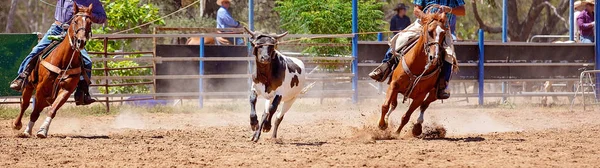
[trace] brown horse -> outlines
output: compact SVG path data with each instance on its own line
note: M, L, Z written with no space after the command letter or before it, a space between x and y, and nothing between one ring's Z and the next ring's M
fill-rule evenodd
M415 136L421 134L421 124L423 121L423 115L429 104L437 99L436 88L442 62L444 57L442 43L444 41L445 33L448 29L445 25L446 20L445 13L424 14L420 12L420 23L423 27L419 38L413 48L408 51L404 56L399 58L399 65L393 72L391 82L388 88L385 103L381 106L382 110L381 117L379 121L379 129L387 129L389 114L397 107L398 101L398 93L402 93L405 97L413 100L408 109L402 118L401 124L396 132L399 133L409 120L412 113L417 107L421 107L421 113L413 132Z
M36 90L35 95L34 108L30 117L30 121L25 129L24 133L28 136L32 136L32 128L39 117L42 110L51 105L48 116L37 133L37 137L43 138L47 137L49 126L59 108L65 103L76 88L82 74L82 59L80 56L80 52L84 47L91 34L91 18L92 4L88 7L79 7L74 2L73 7L75 15L73 16L72 21L67 31L65 38L45 59L41 59L37 65L34 74L30 75L29 81L38 81L36 82L28 82L22 93L21 111L13 123L13 128L19 131L22 126L21 120L25 111L29 106L33 91Z
M231 44L227 39L220 37L205 37L204 44L216 44L217 41L224 45L231 45ZM187 39L186 45L199 45L200 43L200 37L191 37Z

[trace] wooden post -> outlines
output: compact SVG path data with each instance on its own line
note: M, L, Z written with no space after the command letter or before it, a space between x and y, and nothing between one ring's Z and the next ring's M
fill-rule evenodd
M107 61L108 55L107 47L108 43L108 38L105 37L104 40L103 44L104 50L104 58L107 60L104 60L104 74L105 76L109 76L108 71L108 65ZM106 102L106 112L109 113L110 111L110 105L109 98L107 97L105 98ZM110 93L109 92L109 87L108 89L109 81L108 79L105 79L105 85L106 94Z
M153 65L152 71L153 81L153 85L152 93L156 93L156 61L157 60L153 59L152 63ZM156 52L157 38L155 37L153 37L153 58L157 58L156 57ZM156 34L157 32L157 27L154 27L153 32L153 34ZM156 100L156 96L153 96L153 99Z

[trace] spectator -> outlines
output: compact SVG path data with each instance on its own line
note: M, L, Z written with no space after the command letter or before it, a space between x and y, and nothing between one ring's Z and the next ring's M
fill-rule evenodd
M577 16L577 26L578 26L581 33L580 38L581 43L593 43L594 41L594 25L595 27L596 23L594 20L594 7L595 3L594 0L586 0L586 1L582 3L585 3L585 10L578 15L580 16Z
M241 28L241 26L240 22L235 20L230 14L228 10L230 8L231 2L230 0L217 0L217 4L222 7L218 9L216 18L217 28ZM235 38L236 45L243 45L243 38ZM234 42L234 38L224 38L231 42ZM221 45L225 44L227 44L217 40L217 44ZM229 32L227 31L219 31L222 32Z
M393 16L390 22L390 31L401 31L403 30L411 24L411 21L409 17L407 16L406 15L406 5L400 2L394 10L396 11L396 15ZM393 35L396 35L397 33L398 32L394 32Z
M594 15L594 8L595 4L594 0L586 0L586 1L582 3L585 3L585 10L581 12L581 13L577 18L577 24L579 28L580 32L580 39L581 43L594 43L594 28L595 24Z
M574 38L575 36L575 41L579 41L580 40L579 37L580 36L579 27L577 25L577 18L581 13L584 9L585 8L584 3L581 2L583 1L576 1L574 4L574 9L575 11L573 17L575 18L573 22L572 24L571 22L571 26L573 26L574 34L575 32Z

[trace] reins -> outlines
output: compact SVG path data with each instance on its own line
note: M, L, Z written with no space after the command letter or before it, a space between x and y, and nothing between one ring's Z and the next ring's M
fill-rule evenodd
M74 57L74 56L77 52L81 52L80 47L80 43L74 44L72 38L75 38L70 34L71 26L68 26L70 27L66 30L67 32L66 37L67 39L68 37L70 46L73 51L68 64L65 69L60 69L60 72L58 73L60 76L57 77L56 82L52 85L54 85L53 93L53 97L56 98L58 91L58 82L65 80L73 61ZM79 13L75 15L68 21L71 25L73 20L76 16L81 16L85 22L86 17L90 17L88 16L90 15ZM73 33L76 34L83 29L84 32L87 27L87 26L85 23L83 27L80 27ZM62 75L59 73L62 72Z
M419 83L422 78L428 79L429 78L440 71L440 67L438 66L435 70L430 73L426 75L425 74L431 65L433 61L433 59L437 58L427 58L427 63L424 68L423 72L419 75L417 76L413 74L407 64L404 56L402 56L402 60L399 61L403 64L402 65L403 69L406 74L410 76L410 79L414 79L414 81L410 84L408 89L404 95L402 104L403 103L405 103L408 98L409 98L417 84ZM437 41L430 42L430 38L431 38L427 30L428 26L432 24L435 20L436 19L431 19L428 23L423 26L423 29L421 35L426 35L425 36L421 36L421 38L425 38L424 51L426 56L429 57L431 52L429 48L429 46L436 45L438 45L438 51L440 47L441 49L440 43ZM438 54L440 53L436 53L436 57ZM438 57L437 59L439 59L439 55Z

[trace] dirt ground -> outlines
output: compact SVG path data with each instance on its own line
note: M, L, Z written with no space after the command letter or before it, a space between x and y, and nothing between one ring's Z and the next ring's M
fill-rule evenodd
M420 139L409 136L410 126L398 136L391 132L397 128L393 125L386 131L376 130L379 100L353 105L345 101L326 101L322 104L317 101L300 100L290 111L282 123L278 139L271 139L271 133L264 133L258 143L250 142L251 132L249 126L247 100L240 100L232 103L243 105L230 108L221 108L212 112L167 114L163 113L146 113L130 109L122 109L117 115L97 117L77 117L59 116L51 123L49 139L29 138L20 138L16 136L23 130L15 131L10 128L10 120L0 121L0 167L37 167L41 166L58 167L224 167L426 167L597 167L600 163L600 112L579 110L572 112L566 107L553 107L477 108L472 105L463 105L459 103L434 103L426 114L425 125L439 124L447 130L446 138ZM397 124L406 107L401 105L392 115L392 122ZM46 116L42 116L34 128L35 133ZM416 111L411 122L419 115Z

